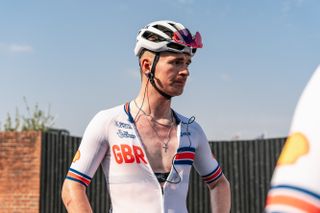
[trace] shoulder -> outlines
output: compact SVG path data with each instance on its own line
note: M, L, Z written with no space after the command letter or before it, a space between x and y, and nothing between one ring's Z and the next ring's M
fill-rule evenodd
M189 130L191 129L195 131L202 131L202 129L200 125L196 120L195 116L192 116L188 117L174 111L175 117L180 124L181 122L181 126L188 126Z
M124 105L120 105L115 107L103 110L101 110L95 114L95 115L91 120L87 126L83 135L82 141L103 141L107 140L109 134L110 128L115 121L115 120L119 120L128 119L128 117L124 109Z
M195 116L192 116L188 117L175 112L174 111L176 118L181 125L180 135L181 137L188 136L195 142L195 146L197 146L196 144L202 143L203 141L207 142L207 138L202 128L198 122L196 120Z
M127 116L124 109L124 105L119 105L112 108L101 110L97 112L91 120L89 124L91 126L95 126L99 125L101 127L106 127L111 122L116 119L116 118L121 117L125 118Z
M101 117L110 117L117 116L117 115L122 113L125 112L124 109L124 105L120 105L110 108L101 110L94 116Z

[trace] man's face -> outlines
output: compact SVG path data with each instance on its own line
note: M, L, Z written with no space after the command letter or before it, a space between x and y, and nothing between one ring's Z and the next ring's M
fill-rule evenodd
M186 81L189 75L188 67L191 63L191 56L187 54L181 53L176 53L162 52L160 56L159 60L156 66L155 76L155 80L158 86L164 91L168 94L172 96L177 96L182 94Z

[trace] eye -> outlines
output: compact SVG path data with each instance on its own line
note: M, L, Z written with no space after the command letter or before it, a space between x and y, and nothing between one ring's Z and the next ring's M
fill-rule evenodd
M182 65L183 63L183 61L181 60L176 60L175 63L177 65Z
M173 60L169 62L170 64L177 65L182 65L184 63L183 60L177 59L175 60Z

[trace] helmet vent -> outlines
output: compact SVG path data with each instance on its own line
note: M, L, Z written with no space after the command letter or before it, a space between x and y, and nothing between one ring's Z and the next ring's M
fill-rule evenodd
M168 28L164 26L160 25L154 25L153 27L161 31L166 34L171 38L173 37L173 33L172 30L171 30Z
M184 46L176 43L170 42L172 43L168 43L167 46L167 47L181 51L182 50L186 47Z
M178 27L173 23L167 23L169 24L173 27L174 27L177 31L182 30Z
M145 31L142 36L144 38L150 41L155 42L161 42L166 40L166 39L154 33L149 31Z

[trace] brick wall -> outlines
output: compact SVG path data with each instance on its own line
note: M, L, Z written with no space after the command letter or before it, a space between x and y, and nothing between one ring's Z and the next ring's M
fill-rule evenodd
M24 213L39 212L40 190L40 173L41 151L41 132L0 132L0 212L3 213Z

